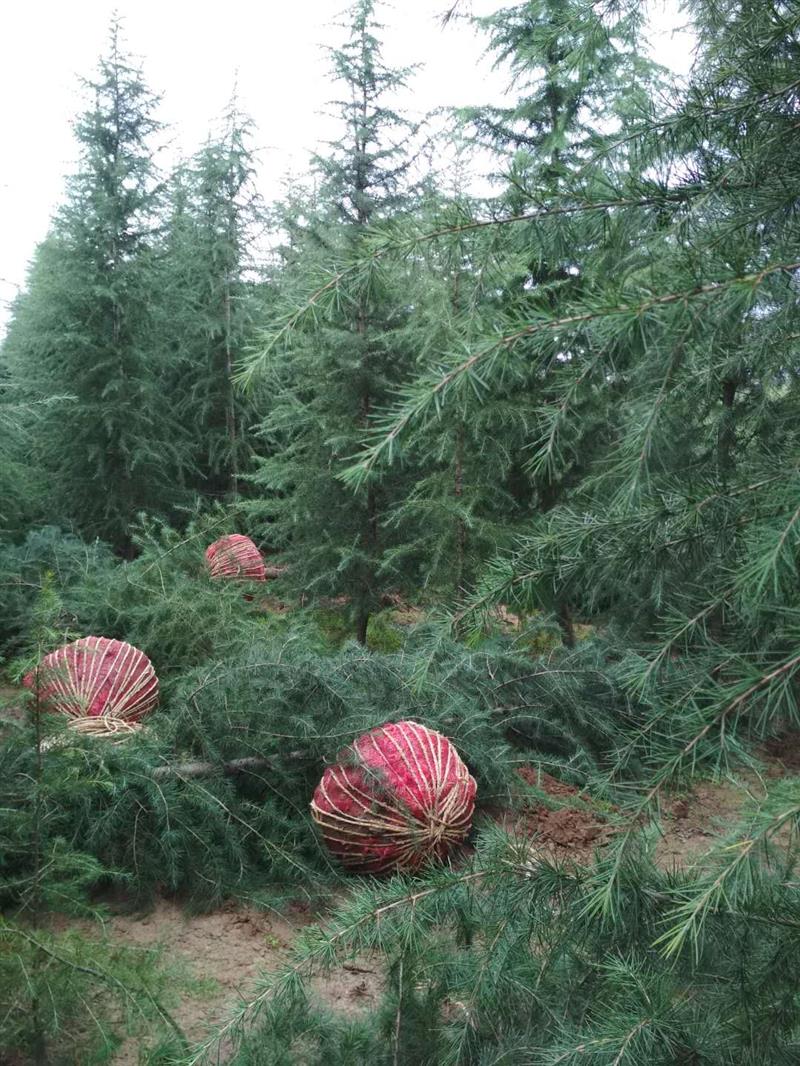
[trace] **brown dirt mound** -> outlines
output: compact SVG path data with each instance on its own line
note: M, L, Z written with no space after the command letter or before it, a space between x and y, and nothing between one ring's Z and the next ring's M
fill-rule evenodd
M516 771L525 783L544 792L558 802L552 808L530 799L520 810L503 812L501 823L516 835L532 837L552 850L557 857L566 850L572 855L583 858L595 848L606 843L615 831L605 816L591 806L585 797L580 798L578 789L530 766L523 766Z

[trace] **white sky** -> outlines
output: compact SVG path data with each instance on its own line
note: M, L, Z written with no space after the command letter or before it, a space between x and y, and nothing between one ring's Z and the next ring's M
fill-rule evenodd
M198 148L230 98L235 79L242 108L257 123L255 142L260 148L260 187L268 200L277 194L286 171L305 173L309 151L337 132L323 112L325 103L337 94L328 77L328 60L320 44L339 44L343 31L333 25L348 0L162 0L8 0L0 5L0 145L5 146L0 167L0 332L7 315L7 305L25 280L26 267L38 242L45 236L53 210L61 200L64 176L72 169L76 153L70 123L84 107L78 77L92 77L98 56L105 51L110 18L115 9L123 18L128 51L143 58L145 79L152 90L164 94L159 118L173 128L163 138L172 142L161 165ZM413 80L412 107L420 116L436 107L486 103L499 97L504 82L482 55L485 43L464 23L452 22L442 29L438 17L448 0L399 0L382 10L384 55L390 65L424 64ZM681 23L677 0L660 0L653 8L653 51L657 60L683 74L689 67L692 38L672 32ZM474 14L486 14L508 4L508 0L470 0Z

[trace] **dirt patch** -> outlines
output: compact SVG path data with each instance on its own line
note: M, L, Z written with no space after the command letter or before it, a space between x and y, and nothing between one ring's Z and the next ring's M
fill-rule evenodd
M519 810L502 812L496 819L516 835L528 837L556 859L573 858L580 862L590 862L595 849L606 844L620 828L613 817L614 809L597 809L587 794L531 766L523 766L517 772L527 784L538 789L554 800L551 806L529 798ZM741 816L742 810L749 799L757 800L764 795L764 783L757 773L743 771L726 781L700 782L684 793L665 796L660 813L660 837L655 848L655 860L663 869L686 868L697 863ZM800 770L800 732L793 732L764 744L756 753L762 762L764 776L771 779L799 774Z
M292 945L299 932L313 922L313 916L299 908L280 914L230 904L208 915L188 916L178 903L161 900L146 916L114 915L105 923L108 936L129 946L162 949L165 959L177 965L191 981L192 988L170 1012L191 1043L202 1041L210 1028L221 1022L242 997L247 998L258 976L281 969L289 959ZM309 983L315 1001L344 1015L355 1016L375 1008L381 996L383 984L379 962L359 956L326 975L316 975ZM126 1040L113 1060L115 1066L137 1066L140 1042L133 1038ZM98 927L90 923L63 919L63 926L93 935Z
M291 608L290 604L273 596L260 596L258 600L258 608L261 612L269 614L278 614L282 615L290 612Z
M661 836L656 846L655 857L657 864L665 868L685 868L692 865L713 846L715 842L737 818L748 795L748 784L732 782L700 783L684 796L668 798L662 807L660 824Z
M699 783L684 795L667 797L661 809L661 838L656 847L656 860L662 867L683 868L696 864L738 820L746 803L751 799L757 803L765 795L765 782L758 774L742 770L728 781ZM788 732L783 736L766 741L755 753L763 764L763 777L770 779L796 776L800 770L800 732ZM783 835L788 843L788 832L784 831L775 837L779 843Z
M791 731L778 738L771 739L764 743L759 753L766 764L767 776L772 777L782 776L788 772L795 772L800 771L800 731Z
M497 622L502 632L516 632L521 628L522 622L521 616L513 612L505 604L500 604L490 612L490 616Z
M385 593L381 597L381 607L392 608L388 615L390 621L399 626L413 626L425 620L425 611L420 606L409 603L400 593L394 591Z
M530 766L523 766L516 771L525 783L543 792L554 801L553 806L527 799L518 811L505 811L499 819L502 825L510 830L514 835L532 837L557 859L568 856L587 861L594 849L608 842L616 830L605 815L591 805L590 801L579 793L578 789Z

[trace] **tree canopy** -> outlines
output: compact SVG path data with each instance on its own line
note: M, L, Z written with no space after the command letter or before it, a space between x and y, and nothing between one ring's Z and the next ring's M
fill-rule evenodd
M784 0L691 0L684 6L698 45L685 83L651 61L642 6L634 0L526 0L472 21L508 84L503 106L466 101L444 124L412 121L404 107L416 70L386 63L378 0L355 0L329 58L336 134L277 203L261 202L251 125L234 98L214 135L168 174L157 168L157 100L122 47L117 23L75 128L81 163L32 265L0 354L0 643L6 679L17 683L51 648L90 632L133 643L154 660L165 704L142 733L117 747L51 727L34 693L0 736L0 894L16 915L0 925L0 973L22 991L4 1007L18 1042L43 1063L60 1024L44 1007L50 980L81 965L36 917L66 900L79 911L99 885L124 883L140 905L166 889L201 907L232 898L271 907L298 896L328 913L197 1048L169 1035L169 1062L201 1063L223 1048L233 1063L585 1066L789 1066L800 1053L796 742L800 672L800 389L799 370L800 10ZM314 834L306 807L323 770L367 729L409 718L449 735L478 783L478 813L469 845L443 865L381 881L346 881ZM670 868L657 847L666 812L698 783L727 776L737 809L703 856ZM383 973L378 1009L351 1021L320 1009L310 994L315 977L368 950ZM210 580L202 555L210 543L233 531L250 535L264 555L267 584ZM541 822L566 810L596 820L593 853L548 848ZM492 161L492 186L476 189L466 161L473 150ZM443 21L469 17L465 3L453 3Z

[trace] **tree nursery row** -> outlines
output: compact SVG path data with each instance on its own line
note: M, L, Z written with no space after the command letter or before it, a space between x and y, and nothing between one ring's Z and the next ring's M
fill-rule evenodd
M73 128L80 158L16 301L0 357L0 1063L288 1066L787 1066L800 1062L800 287L800 7L789 0L686 0L681 11L697 42L689 76L680 80L651 58L646 6L635 0L525 0L476 19L462 0L443 13L445 27L470 18L508 86L504 100L411 119L415 69L388 66L379 0L354 0L329 58L339 134L273 204L262 200L253 127L235 97L203 147L168 171L159 167L158 102L116 21ZM166 900L199 917L238 908L308 917L287 951L197 1031L186 1029L181 1004L205 975L112 933L114 915L152 915ZM730 804L698 851L664 859L665 826L722 783ZM363 963L377 975L374 1010L345 1012L326 1004L319 983Z

